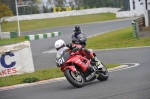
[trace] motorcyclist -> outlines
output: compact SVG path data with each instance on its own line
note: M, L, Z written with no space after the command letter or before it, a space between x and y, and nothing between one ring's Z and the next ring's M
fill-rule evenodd
M73 35L71 36L75 36L73 37L77 38L77 35L81 33L83 33L79 25L76 25L73 30Z
M77 48L75 45L74 47L72 43L65 44L65 42L61 39L57 40L55 43L55 47L57 51L60 50L60 49L65 47L66 51L72 50L77 51L79 51L81 55L82 55L88 58L89 59L91 59L91 61L95 61L97 66L100 64L100 61L96 59L98 58L95 57L95 53L94 55L91 55L89 50L86 49L81 47L82 48ZM94 70L94 69L90 64L88 68L92 73Z
M73 32L71 37L72 38L72 43L75 43L76 41L81 42L78 40L78 36L80 34L86 38L85 34L83 32L81 29L79 25L76 25L73 30ZM85 42L82 42L83 43L83 46L82 47L84 47L87 44ZM82 45L82 44L81 45Z

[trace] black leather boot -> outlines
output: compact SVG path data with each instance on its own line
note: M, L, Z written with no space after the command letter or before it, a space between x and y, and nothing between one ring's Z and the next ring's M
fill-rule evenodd
M91 74L92 73L94 72L94 67L90 64L89 63L88 70Z
M93 56L91 60L95 63L96 66L99 66L101 62L95 57Z

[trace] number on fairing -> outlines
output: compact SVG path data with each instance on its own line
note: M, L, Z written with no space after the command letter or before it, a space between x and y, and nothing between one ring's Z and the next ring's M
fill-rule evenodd
M64 62L65 62L63 57L61 58L56 62L59 64L60 65Z

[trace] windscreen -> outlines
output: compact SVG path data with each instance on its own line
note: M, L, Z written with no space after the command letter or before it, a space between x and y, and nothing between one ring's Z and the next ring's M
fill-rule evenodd
M85 42L86 40L86 38L84 34L79 34L77 40L77 41L81 42Z

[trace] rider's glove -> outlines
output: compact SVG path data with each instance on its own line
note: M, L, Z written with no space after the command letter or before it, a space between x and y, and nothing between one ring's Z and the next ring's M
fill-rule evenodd
M72 41L72 43L75 43L76 42L76 38L73 38Z
M84 50L86 54L90 54L90 51L86 49L84 49Z
M65 45L67 46L65 47L70 47L71 45L71 43L69 43Z
M75 52L81 50L75 46L74 48L73 46L72 52Z
M74 49L72 47L72 43L68 43L67 45L66 43L66 47L70 48L70 50Z

